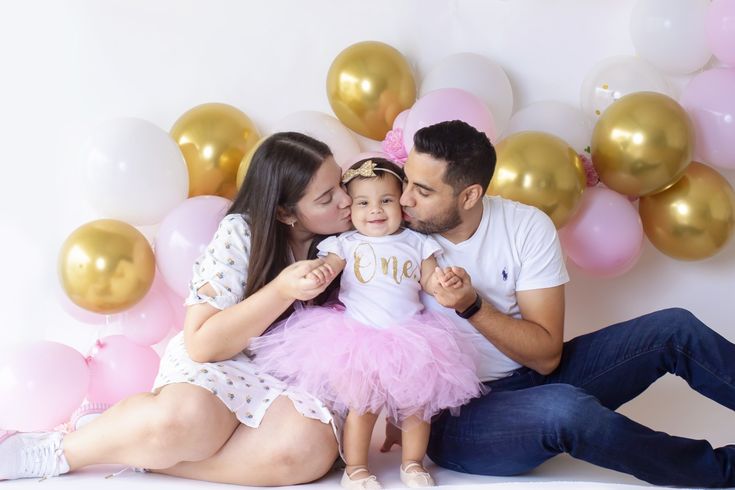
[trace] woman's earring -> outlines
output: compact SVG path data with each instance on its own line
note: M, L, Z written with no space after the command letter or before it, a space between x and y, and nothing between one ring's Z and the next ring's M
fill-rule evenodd
M293 229L295 226L295 222L297 221L293 220L295 221L290 222L290 225Z

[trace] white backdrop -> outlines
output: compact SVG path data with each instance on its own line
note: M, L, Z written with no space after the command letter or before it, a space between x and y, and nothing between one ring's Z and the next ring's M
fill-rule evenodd
M536 101L551 99L578 105L581 82L594 63L613 55L634 54L629 32L629 19L634 0L441 0L297 1L176 0L50 1L5 2L0 21L0 170L2 189L0 196L0 344L7 348L23 340L46 338L64 342L86 353L96 336L95 329L67 317L58 304L56 260L60 244L74 228L99 216L85 203L79 183L81 147L90 129L107 118L130 116L146 119L168 130L181 113L203 102L225 102L244 110L264 134L282 117L297 110L320 110L331 114L324 83L330 62L344 47L362 40L380 40L400 50L414 66L418 81L440 59L454 53L469 51L484 55L504 68L513 86L516 110ZM680 262L664 256L647 243L637 267L615 280L591 278L570 266L572 281L567 290L567 338L662 307L681 306L689 309L731 341L735 341L735 240L713 258L697 262ZM681 380L668 376L635 401L623 407L624 412L647 425L679 435L707 438L716 444L735 441L735 414L690 391ZM733 184L735 171L719 171ZM680 87L689 77L678 77L673 83ZM376 145L363 139L365 150Z

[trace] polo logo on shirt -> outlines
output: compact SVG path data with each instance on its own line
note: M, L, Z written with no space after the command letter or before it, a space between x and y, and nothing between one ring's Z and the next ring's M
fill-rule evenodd
M503 281L507 281L508 277L508 275L507 268L503 268L502 273L501 273Z

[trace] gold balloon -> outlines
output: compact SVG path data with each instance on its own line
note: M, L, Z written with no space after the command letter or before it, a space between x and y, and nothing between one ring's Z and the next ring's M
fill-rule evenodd
M134 227L121 221L109 219L103 219L90 222L74 230L64 242L59 253L58 268L62 287L71 301L83 308L97 313L112 314L130 308L145 296L153 281L155 270L155 259L152 249L145 237Z
M698 162L692 162L679 180L665 191L640 199L639 211L647 237L659 251L671 257L682 260L698 260L712 256L724 247L732 235L735 227L735 193L728 181L712 168Z
M552 220L557 228L561 228L575 213L581 201L582 194L586 187L586 176L583 165L577 153L562 139L546 133L534 131L526 131L513 134L500 141L496 146L497 160L494 174L487 192L488 195L497 195L537 207L546 213Z
M389 45L380 42L369 41L353 44L339 53L330 66L327 77L327 97L332 108L338 119L349 128L362 135L377 140L383 140L387 132L392 129L393 120L400 112L411 107L416 99L416 83L410 66L401 53Z
M201 195L216 195L232 199L236 193L236 177L239 165L243 157L259 139L260 135L254 125L246 115L236 108L226 104L216 103L208 103L193 108L181 116L174 124L170 134L179 145L186 161L189 174L189 197Z
M262 143L266 138L262 138L248 151L242 159L239 165L236 178L236 186L238 192L242 186L246 174L248 170L254 154Z
M592 136L591 151L592 160L601 181L608 187L622 194L630 196L643 196L660 192L677 181L691 161L694 138L693 127L685 111L676 101L662 94L651 92L636 92L623 97L608 107L596 123Z

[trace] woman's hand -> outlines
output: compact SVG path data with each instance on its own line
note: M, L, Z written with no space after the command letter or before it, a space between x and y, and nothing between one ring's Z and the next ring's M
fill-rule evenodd
M316 259L312 260L304 260L296 262L284 268L274 281L276 288L283 297L293 300L307 301L313 299L326 289L327 285L333 280L336 275L330 266L322 259Z

